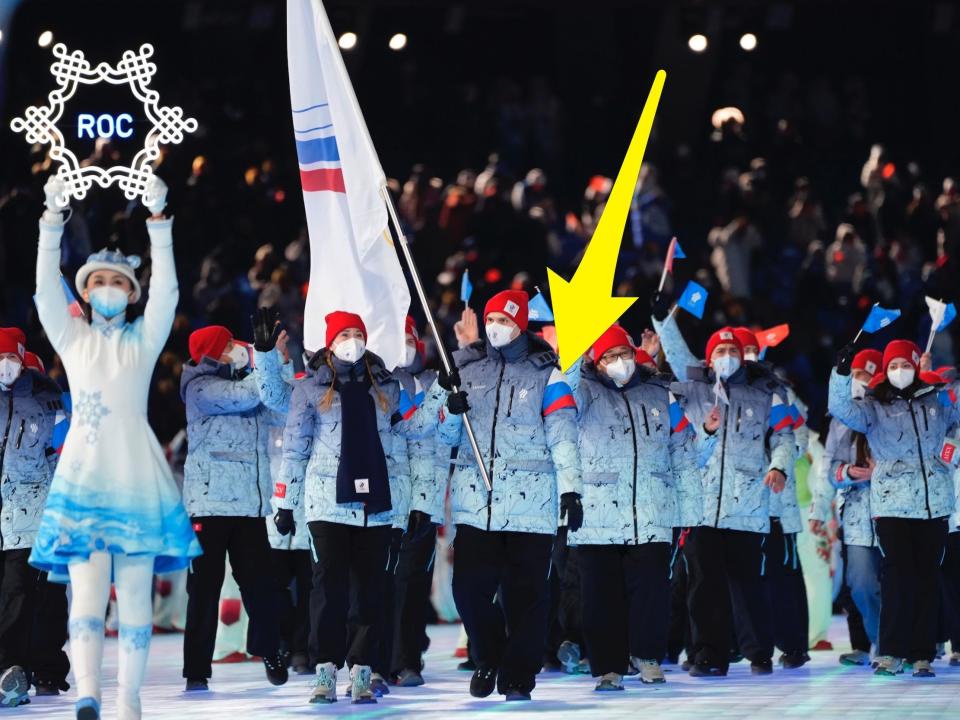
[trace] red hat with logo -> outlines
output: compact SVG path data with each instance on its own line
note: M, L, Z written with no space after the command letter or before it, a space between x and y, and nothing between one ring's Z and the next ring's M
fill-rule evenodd
M213 325L196 330L190 335L188 344L191 357L195 363L199 364L203 357L208 357L214 360L219 361L228 343L233 339L230 331L225 326Z
M945 379L935 371L924 371L920 373L919 377L921 381L929 385L941 385L946 383Z
M24 355L24 359L23 363L25 367L35 370L45 375L45 367L41 359L36 354L29 351L26 351Z
M405 333L410 335L414 338L416 350L421 356L425 356L425 344L421 341L418 329L415 320L411 315L407 315L405 323Z
M25 334L18 328L0 328L0 354L10 353L18 355L22 362L26 351L25 346Z
M528 324L528 310L529 296L524 290L505 290L493 296L486 304L483 314L484 323L491 312L500 312L512 318L522 331L526 331Z
M597 363L606 351L618 346L627 346L632 348L633 344L631 339L627 332L618 324L614 324L603 333L594 343L591 350L592 359Z
M635 362L640 365L651 364L656 365L656 362L652 356L651 356L645 351L639 348L637 348L635 352Z
M742 358L743 346L734 329L730 327L724 327L714 333L709 339L706 346L706 361L708 365L710 364L712 353L720 344L730 344L736 346Z
M746 327L733 328L733 331L740 343L742 348L753 346L759 348L760 344L754 332Z
M334 311L325 316L326 327L325 340L326 347L329 348L332 342L340 332L351 328L355 328L360 330L366 340L368 336L366 328L362 319L359 315L343 311Z
M921 353L920 349L914 342L907 340L894 340L889 343L883 351L882 364L882 369L885 373L892 360L901 359L905 360L911 364L916 372L919 368Z
M854 370L861 370L875 376L882 369L883 361L883 355L880 351L872 349L868 349L858 352L854 357L851 367Z

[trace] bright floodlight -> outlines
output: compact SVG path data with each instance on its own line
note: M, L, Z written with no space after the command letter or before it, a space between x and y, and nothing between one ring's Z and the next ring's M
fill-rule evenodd
M755 49L757 45L757 37L752 33L746 33L741 36L739 43L742 49L746 51L751 51Z
M396 51L402 50L407 44L407 36L402 33L396 33L389 39L389 48Z
M3 34L2 30L0 30L0 42L2 42Z
M352 32L346 32L339 37L338 44L341 49L349 50L355 47L358 39L356 34Z
M688 41L688 46L693 52L700 53L706 50L708 43L707 37L702 34L693 34Z
M46 30L41 33L38 39L38 43L40 47L48 47L51 43L53 39L53 34L51 30Z

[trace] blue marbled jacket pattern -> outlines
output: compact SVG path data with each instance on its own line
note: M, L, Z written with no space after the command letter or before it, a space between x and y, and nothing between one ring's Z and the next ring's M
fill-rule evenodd
M852 482L846 472L846 468L856 462L855 432L835 418L831 418L825 449L825 463L828 483L838 492L838 514L842 522L844 544L869 547L877 545L874 531L870 505L870 481Z

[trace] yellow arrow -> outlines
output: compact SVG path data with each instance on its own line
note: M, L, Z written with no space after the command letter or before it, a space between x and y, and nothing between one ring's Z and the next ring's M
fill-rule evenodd
M599 222L574 277L568 282L548 267L548 277L555 320L562 371L568 370L585 351L636 301L636 297L611 297L614 274L623 234L647 143L666 77L665 70L658 70L632 139Z

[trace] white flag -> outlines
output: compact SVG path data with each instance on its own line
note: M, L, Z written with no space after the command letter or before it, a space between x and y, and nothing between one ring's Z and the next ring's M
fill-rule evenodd
M320 0L287 0L287 48L293 122L310 241L311 269L305 316L305 347L313 352L325 346L325 315L338 309L360 314L368 331L368 348L381 357L390 370L403 362L405 351L405 320L411 298L388 228L387 210L381 193L386 179L373 146L328 19Z

